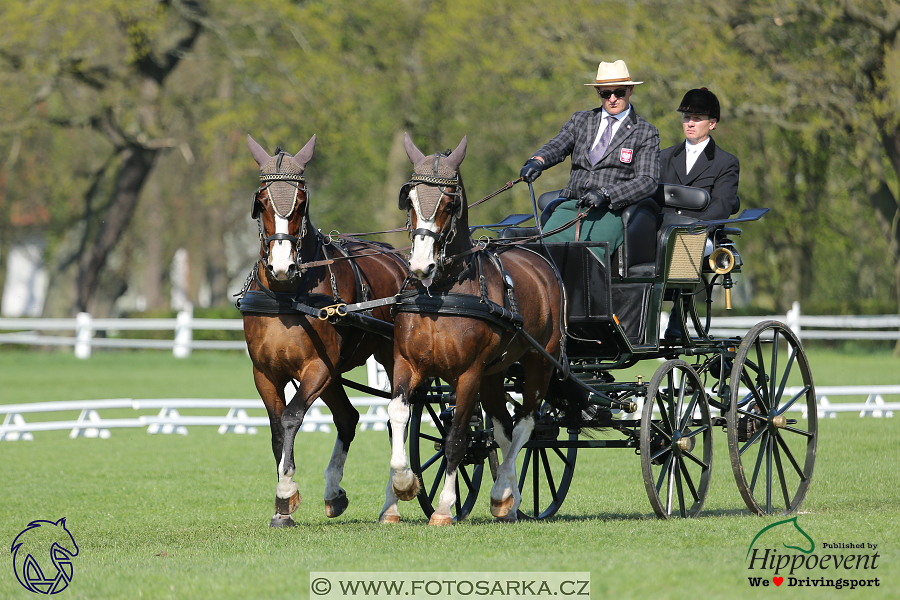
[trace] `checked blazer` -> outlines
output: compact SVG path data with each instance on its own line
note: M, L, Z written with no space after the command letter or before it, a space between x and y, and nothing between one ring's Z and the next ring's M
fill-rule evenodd
M684 142L675 145L660 151L660 182L677 184L706 189L710 195L710 204L705 211L679 210L664 207L663 212L672 212L706 220L725 219L739 211L740 203L737 194L739 175L739 160L733 155L717 147L714 141L711 137L709 142L697 159L690 173L686 173L686 151Z
M659 134L657 128L639 116L632 105L630 112L622 121L612 138L604 156L595 166L591 165L589 154L602 120L602 108L576 112L555 137L539 149L534 155L543 158L546 169L563 161L571 155L571 169L569 181L560 196L570 198L579 198L589 189L605 186L610 193L610 202L620 208L652 196L656 191L659 179Z

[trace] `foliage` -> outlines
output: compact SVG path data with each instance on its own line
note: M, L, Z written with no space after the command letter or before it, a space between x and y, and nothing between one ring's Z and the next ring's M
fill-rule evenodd
M311 0L265 5L245 0L9 1L0 8L0 81L9 92L0 96L0 252L25 237L43 238L55 282L47 314L67 314L88 303L95 315L166 306L170 262L178 248L190 254L190 295L196 306L204 293L213 305L225 306L257 253L256 228L247 215L248 196L256 186L257 167L245 147L248 133L272 154L277 145L295 153L315 133L316 154L308 168L313 224L326 231L371 231L402 226L395 195L410 171L401 141L404 131L426 152L452 147L468 135L468 158L462 167L471 203L515 178L524 159L557 131L573 111L594 106L588 87L599 60L626 59L633 76L647 82L634 93L635 110L660 128L662 148L682 141L677 103L687 89L706 85L720 96L724 115L715 135L718 144L742 160L741 204L773 209L761 222L747 224L738 245L744 259L745 298L765 310L782 312L795 300L845 308L861 303L897 304L900 287L896 191L900 157L900 118L896 2L863 0L714 2L566 0L552 3L470 0L442 4L425 0ZM528 191L521 184L475 210L474 222L493 222L511 212L531 213ZM563 187L568 175L566 163L542 175L535 193ZM124 181L135 156L143 156L144 179L134 178L129 202ZM402 235L388 240L405 245Z

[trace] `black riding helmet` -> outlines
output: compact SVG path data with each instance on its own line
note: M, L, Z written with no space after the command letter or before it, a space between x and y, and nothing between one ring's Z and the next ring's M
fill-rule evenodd
M703 115L707 115L712 119L720 120L720 106L716 95L704 87L705 88L693 89L686 93L677 110L678 112L685 113Z

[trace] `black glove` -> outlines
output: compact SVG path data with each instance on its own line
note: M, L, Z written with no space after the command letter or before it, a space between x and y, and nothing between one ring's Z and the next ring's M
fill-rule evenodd
M588 206L598 208L608 206L610 201L608 194L606 194L598 188L592 188L583 193L578 203L579 206Z
M520 176L526 183L533 183L540 175L544 166L543 162L535 158L531 158L525 163L520 172Z

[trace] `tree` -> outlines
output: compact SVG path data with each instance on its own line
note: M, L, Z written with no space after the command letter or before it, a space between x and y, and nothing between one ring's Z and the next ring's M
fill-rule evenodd
M78 187L81 200L76 248L71 260L77 267L74 309L91 310L110 254L122 240L136 208L140 193L162 151L182 144L172 131L173 117L166 113L165 97L167 81L204 30L205 7L198 0L116 1L101 2L15 2L5 9L0 55L18 76L22 87L30 90L30 119L21 129L35 129L50 126L76 132L78 144L103 145L106 151L97 153ZM114 298L123 292L127 282L119 280L108 294ZM97 35L107 31L115 31L118 35ZM78 146L66 150L82 151Z

